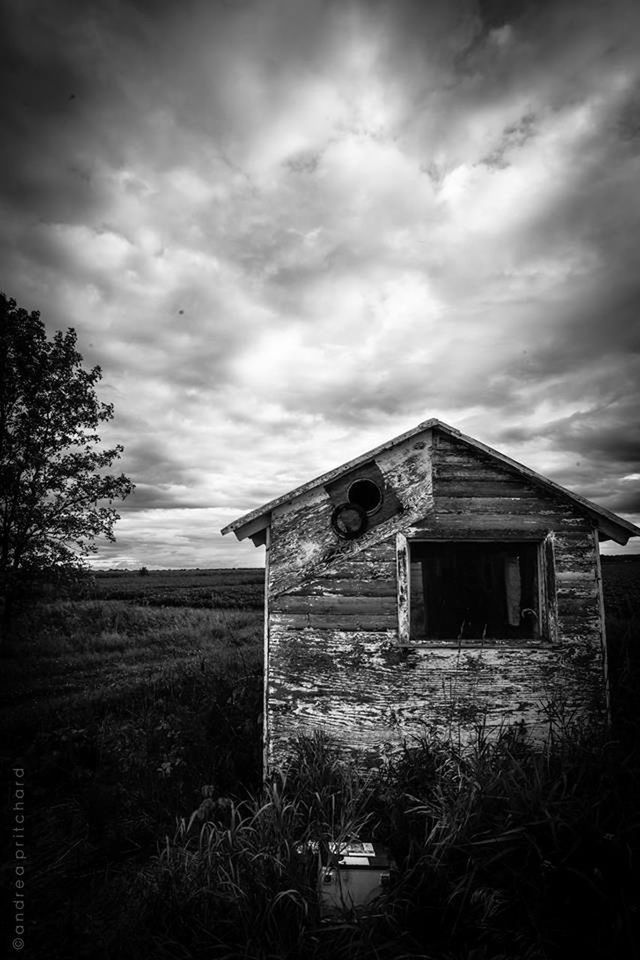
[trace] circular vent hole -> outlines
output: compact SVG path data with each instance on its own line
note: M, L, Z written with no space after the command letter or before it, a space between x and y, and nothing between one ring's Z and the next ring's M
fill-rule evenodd
M341 503L333 512L331 520L332 525L335 531L341 538L349 540L354 539L362 534L366 530L367 524L367 515L364 509L357 504L347 503Z
M348 493L348 499L350 503L358 505L369 514L373 513L382 505L382 492L376 483L370 479L363 478L354 481L349 488Z

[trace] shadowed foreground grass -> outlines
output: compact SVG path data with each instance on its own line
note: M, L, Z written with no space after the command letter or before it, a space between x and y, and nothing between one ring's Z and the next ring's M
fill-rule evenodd
M163 836L175 829L176 816L198 805L204 783L226 791L242 783L259 788L262 691L262 612L250 609L193 609L176 606L157 608L112 599L42 602L24 612L12 642L2 658L3 704L0 712L6 785L11 784L13 767L24 768L27 803L28 901L25 956L49 958L104 957L122 911L122 900L136 871L154 854ZM13 866L8 860L3 869L7 878Z
M636 889L640 882L638 822L639 757L592 735L556 738L551 749L537 750L515 729L492 741L479 737L466 751L435 740L418 743L381 777L362 779L340 761L330 743L321 737L300 740L286 776L274 779L263 792L239 801L209 796L139 876L131 892L130 927L122 926L131 957L207 957L458 958L635 957L639 949ZM382 899L364 914L321 923L315 884L317 858L303 845L306 840L344 839L355 836L388 842L399 868L398 881Z

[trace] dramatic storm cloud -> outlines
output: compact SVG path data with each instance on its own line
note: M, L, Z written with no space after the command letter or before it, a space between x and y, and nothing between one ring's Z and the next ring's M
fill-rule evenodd
M101 396L117 408L108 438L126 445L123 468L138 485L116 529L117 542L100 550L103 565L192 566L260 564L262 553L218 534L225 522L434 415L634 521L640 521L640 348L638 248L640 217L640 8L636 2L574 2L262 0L195 2L21 0L5 4L0 55L3 136L0 140L0 286L26 308L39 309L50 330L75 326L86 361L104 368Z

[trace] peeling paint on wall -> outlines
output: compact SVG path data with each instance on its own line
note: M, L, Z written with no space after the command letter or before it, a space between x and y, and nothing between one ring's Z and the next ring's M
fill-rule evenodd
M267 599L269 642L267 717L270 765L284 761L292 738L321 728L339 740L347 753L366 765L376 765L425 730L437 730L445 735L466 737L479 722L490 730L523 720L534 737L546 736L552 718L604 717L603 624L593 520L572 501L535 485L530 479L461 442L428 430L377 454L376 463L402 508L352 541L341 540L331 527L332 499L324 487L310 489L272 512ZM543 635L531 641L491 643L404 643L410 585L404 576L406 543L415 537L428 540L530 540L540 544L541 570L540 602L546 619Z

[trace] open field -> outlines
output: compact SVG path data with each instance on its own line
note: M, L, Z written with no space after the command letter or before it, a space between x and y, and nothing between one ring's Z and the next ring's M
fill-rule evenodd
M245 779L250 787L259 782L262 687L263 570L100 575L63 598L35 604L20 618L18 633L2 660L3 699L0 712L4 768L24 767L29 800L30 900L33 906L29 957L101 956L94 939L99 937L104 905L98 906L115 875L120 879L143 863L166 833L173 834L176 816L187 814L200 802L202 785L213 783L224 792ZM58 945L60 922L66 932Z
M152 606L170 606L220 609L235 608L263 610L264 570L260 568L236 569L223 570L170 570L150 571L146 573L122 571L101 571L96 573L91 584L87 589L96 599L122 600Z
M152 684L161 683L180 675L218 671L230 660L255 659L262 643L263 570L222 570L218 571L160 571L144 576L120 572L106 573L68 589L62 599L37 603L26 609L18 625L18 636L12 645L13 655L5 659L3 680L5 691L0 721L9 728L31 730L67 716L88 717L108 704L123 701Z
M640 554L627 557L602 557L602 567L605 596L605 604L607 616L632 616L640 612Z
M640 560L605 559L603 567L615 700L617 745L598 755L596 745L574 744L573 753L541 761L515 741L468 761L434 745L378 787L354 782L322 747L289 783L289 800L273 792L253 802L247 791L259 796L262 693L262 570L109 572L69 596L43 601L24 613L15 641L3 657L2 760L9 789L13 767L24 768L27 803L28 899L25 957L166 960L212 957L323 956L427 956L440 960L461 960L476 948L478 960L566 956L568 937L584 956L634 956L640 911L631 891L640 877L640 767L638 731ZM290 854L294 839L329 828L324 819L333 802L345 825L369 817L369 829L396 848L413 886L368 925L319 926L308 876ZM213 820L203 841L199 819L190 832L175 826L200 806ZM551 916L554 897L567 913L566 930ZM245 890L233 897L229 877L232 864ZM512 887L521 899L507 908L501 899ZM424 848L425 833L437 828L438 842Z

